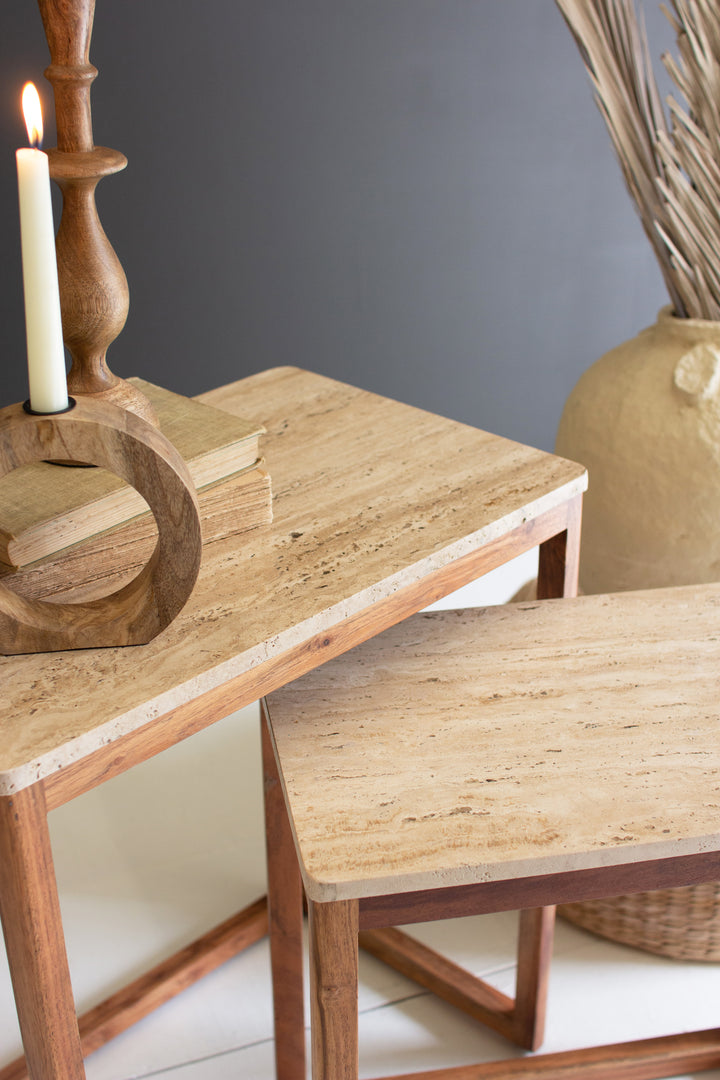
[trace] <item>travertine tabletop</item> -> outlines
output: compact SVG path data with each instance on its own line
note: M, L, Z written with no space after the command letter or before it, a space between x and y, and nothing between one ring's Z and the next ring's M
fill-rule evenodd
M720 584L471 610L418 614L269 696L268 704L309 897L324 901L515 878L700 853L720 848Z
M352 616L584 491L587 482L583 468L559 458L295 368L277 368L203 395L201 400L264 423L268 432L261 445L274 486L274 524L205 547L199 580L185 609L166 631L147 646L1 658L0 796L49 776L161 716L286 653Z

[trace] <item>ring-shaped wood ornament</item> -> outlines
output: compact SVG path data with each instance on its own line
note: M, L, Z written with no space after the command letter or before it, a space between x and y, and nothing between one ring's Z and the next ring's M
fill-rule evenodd
M0 478L18 467L41 460L79 461L103 467L128 482L147 502L158 526L158 540L150 560L133 580L111 595L82 603L59 603L21 598L0 581L0 654L6 655L74 649L144 644L150 641L176 617L191 594L199 569L203 549L196 493L186 465L174 446L155 428L132 413L89 397L79 397L70 411L48 415L30 414L19 404L0 410Z

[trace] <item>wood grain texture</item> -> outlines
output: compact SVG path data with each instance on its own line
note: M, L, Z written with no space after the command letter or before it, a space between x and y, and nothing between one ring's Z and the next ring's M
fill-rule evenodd
M520 912L517 957L516 987L513 1018L514 1023L513 1038L520 1045L529 1050L537 1050L544 1038L550 970L553 948L556 910L554 906L526 909Z
M578 588L582 513L582 499L578 497L568 507L568 522L565 530L540 546L537 586L537 599L544 599L577 596Z
M158 540L152 556L136 578L109 596L75 604L58 604L21 597L0 581L0 652L5 655L147 643L169 624L185 603L197 576L203 546L196 495L186 466L175 449L158 431L134 416L99 401L80 400L68 413L48 416L28 415L19 405L0 410L0 475L47 457L63 460L81 460L104 466L127 481L143 496L153 513L158 527Z
M58 148L50 151L50 173L63 192L63 209L56 242L64 340L73 360L68 380L71 394L99 394L107 401L138 414L150 424L157 424L157 417L149 400L138 388L113 374L107 366L106 351L125 325L129 304L128 286L124 271L99 221L94 194L99 180L125 168L128 160L120 152L94 145L90 96L97 69L88 61L96 0L37 0L52 60L45 73L54 91Z
M89 53L95 6L94 0L37 0L52 60L51 67L47 69L46 76L53 85L55 96L58 148L64 152L88 152L94 149L91 118L90 89L98 70L89 63Z
M363 898L360 902L360 928L365 929L432 921L441 909L444 919L557 904L578 900L616 895L620 892L635 892L715 881L720 877L720 851L710 851L702 854L636 862L523 878L376 896Z
M37 785L8 799L0 799L0 912L21 1031L31 1080L82 1080L85 1076L64 941L42 789Z
M268 854L268 909L275 1048L275 1080L305 1080L305 1048L303 982L302 919L302 882L293 838L266 721L262 717L262 759L264 783L264 814L266 818L266 839Z
M432 950L407 933L396 928L361 929L359 937L359 947L455 1007L523 1048L535 1050L543 1043L549 976L555 920L555 907L527 909L519 913L520 931L518 937L516 989L515 998L510 998L476 976ZM434 908L434 918L443 918L443 899L440 893ZM360 908L360 924L363 924L364 899Z
M309 897L325 900L524 877L718 850L720 759L716 737L720 716L716 681L720 662L720 584L454 612L420 614L269 697L268 704Z
M361 948L466 1014L507 1038L515 1039L514 1000L409 935L395 928L360 931L359 942Z
M83 1057L87 1056L238 953L261 939L267 932L267 904L262 898L202 936L78 1018ZM0 1070L0 1080L28 1080L27 1064L23 1056Z
M99 469L64 470L40 460L5 478L0 487L0 559L16 566L26 565L144 513L148 509L140 495L119 478ZM262 426L248 419L237 417L139 379L128 380L149 398L158 416L160 430L182 457L198 491L257 463Z
M716 1068L720 1063L720 1030L698 1032L550 1054L512 1061L495 1062L386 1077L382 1080L652 1080Z
M148 511L121 525L106 530L44 559L39 560L17 571L0 563L0 578L16 593L23 597L75 603L93 599L115 591L131 580L150 559L157 540L157 528L153 515ZM203 547L228 537L270 524L272 520L272 495L271 478L263 468L251 468L197 492Z
M50 174L61 189L63 198L62 214L56 238L56 243L64 341L74 361L67 380L71 395L113 392L117 402L118 392L131 393L130 386L111 373L106 362L107 349L124 327L129 309L129 290L124 271L100 223L95 203L96 189L100 180L123 169L127 163L123 155L105 148L95 148L83 155L75 170L58 149L50 154Z
M356 1080L358 1069L358 906L356 901L341 901L329 904L308 904L309 928L311 1025L312 1033L312 1080Z
M275 1080L306 1080L303 973L303 895L301 878L283 794L265 717L261 719L268 881L268 910L274 1019Z
M564 460L298 369L281 367L202 396L202 400L264 423L266 458L274 486L274 522L267 530L211 545L188 604L158 640L140 649L95 651L54 656L17 657L0 660L5 708L0 719L0 792L8 792L77 765L64 792L57 775L57 796L61 801L173 743L353 644L565 528L565 508L587 485L584 469ZM58 685L74 687L72 696L57 693Z

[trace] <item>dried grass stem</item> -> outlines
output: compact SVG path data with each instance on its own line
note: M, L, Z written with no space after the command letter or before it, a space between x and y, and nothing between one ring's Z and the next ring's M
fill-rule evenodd
M666 116L654 75L643 18L638 16L633 0L555 0L582 54L594 87L597 103L604 117L629 191L657 258L677 316L720 320L720 4L715 0L675 0L663 8L676 33L679 57L663 56L663 61L685 105L670 97Z

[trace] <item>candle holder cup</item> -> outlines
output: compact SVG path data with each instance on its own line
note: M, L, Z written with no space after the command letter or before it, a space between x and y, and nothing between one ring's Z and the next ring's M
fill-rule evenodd
M146 501L157 523L158 537L154 552L139 574L121 589L105 597L76 604L24 599L0 581L0 654L7 655L85 648L145 644L167 627L184 606L193 589L201 562L202 540L197 498L187 467L175 448L158 430L138 416L112 404L87 397L71 401L68 410L53 414L37 414L19 403L0 410L0 478L20 466L42 460L77 461L102 466L128 482Z

